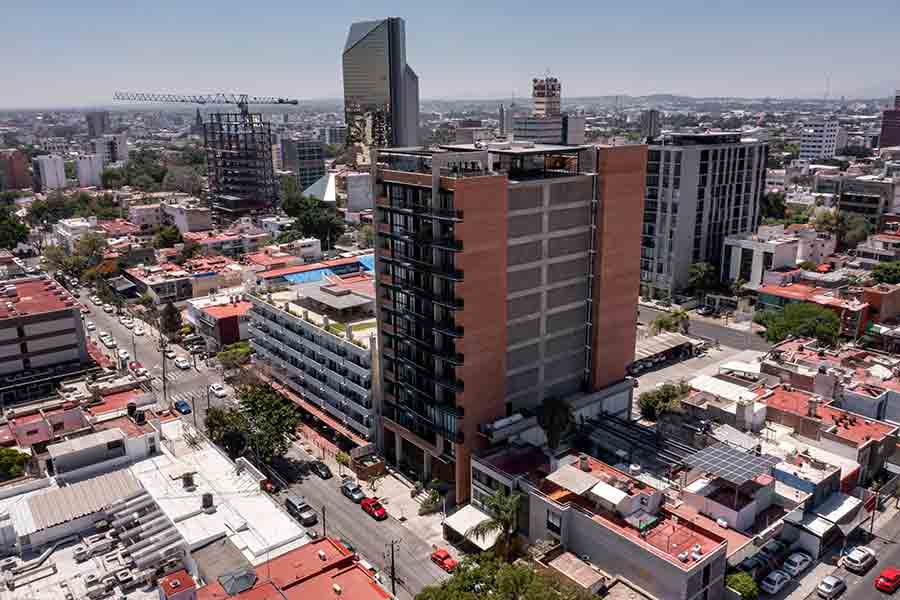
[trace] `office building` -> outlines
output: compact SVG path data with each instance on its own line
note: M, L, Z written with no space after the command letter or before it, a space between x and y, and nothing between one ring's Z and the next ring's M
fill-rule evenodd
M64 162L61 156L52 154L50 155L42 155L32 159L33 183L33 190L38 193L47 192L52 190L61 189L66 186L66 180Z
M322 142L317 140L299 140L295 142L296 152L296 168L299 190L305 190L326 174L323 147Z
M764 191L768 144L751 139L742 139L739 133L707 133L703 134L668 134L649 147L640 263L642 295L667 298L687 288L689 271L692 264L707 263L717 268L723 263L723 251L727 251L724 241L726 236L755 232L759 219L758 209L760 196ZM726 255L723 264L730 264L731 259Z
M111 165L115 163L127 164L129 153L126 133L121 133L117 134L106 134L93 140L92 145L93 153L101 155L105 165Z
M642 111L640 124L641 126L641 138L648 142L651 142L661 134L661 115L659 110L653 109Z
M802 160L811 160L834 157L838 148L838 142L841 127L836 116L822 116L813 118L810 122L806 123L801 133L799 157Z
M346 144L347 130L347 126L328 126L323 129L323 142L330 145L338 145L342 146Z
M281 169L295 173L296 173L298 166L298 158L297 143L294 139L287 137L281 137L280 141L281 157Z
M379 305L379 336L383 381L384 454L392 461L413 468L424 482L434 477L454 483L458 502L469 494L469 458L485 441L478 428L497 419L541 404L545 398L618 389L634 351L640 224L647 147L542 146L529 143L503 142L480 147L457 145L434 149L390 149L377 152L377 184L384 194L376 200L376 271Z
M90 111L85 114L86 126L87 124L88 137L94 139L101 137L111 132L109 121L109 113L106 111Z
M561 82L557 78L549 76L542 78L533 78L532 85L533 114L542 117L559 115L561 112Z
M204 139L206 151L210 202L212 207L228 222L252 212L269 210L277 204L278 192L272 154L272 135L270 123L264 120L262 114L256 113L241 114L214 113L204 125Z
M879 144L881 148L900 146L900 90L898 90L895 95L893 108L890 108L883 111L882 115L881 132L879 138Z
M345 115L350 143L359 144L363 150L363 161L368 163L368 148L391 146L415 146L418 142L419 84L417 75L407 63L405 40L405 24L403 19L392 17L385 19L355 23L351 25L343 52L343 75Z
M29 188L33 185L28 169L27 157L20 150L14 149L0 149L0 191Z
M77 157L76 161L77 173L80 187L100 187L102 183L101 179L101 175L103 168L103 160L101 155L97 154L90 154Z
M838 189L838 207L841 212L864 217L873 229L877 230L881 225L884 214L896 211L900 200L900 187L894 177L884 177L876 175L865 175L857 177L845 176L837 176L836 181Z

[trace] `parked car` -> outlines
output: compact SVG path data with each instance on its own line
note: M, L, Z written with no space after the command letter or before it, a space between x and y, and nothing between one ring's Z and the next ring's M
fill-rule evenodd
M307 527L309 527L316 524L318 520L316 511L312 509L303 496L289 495L285 500L285 506L288 512L302 524Z
M187 401L183 400L179 400L174 403L174 409L178 412L183 415L192 414L192 409L190 405Z
M453 572L458 565L458 561L452 558L447 550L440 547L431 554L431 561L438 565L443 570L448 573Z
M210 392L218 398L223 398L228 395L227 391L221 383L214 383L209 386Z
M317 474L320 478L325 479L330 479L333 475L330 469L324 462L320 461L314 461L310 466L311 470Z
M755 556L744 558L738 566L738 570L745 572L751 577L756 580L767 574L770 569L767 561Z
M807 554L803 552L797 552L790 555L781 568L795 578L797 576L808 568L813 562L811 557Z
M92 296L88 299L95 305L99 306L103 303L102 302L99 297L95 296Z
M164 354L166 358L171 359L175 359L177 355L176 352L172 349L167 349Z
M145 334L145 329L140 325L135 325L132 331L134 335L137 336L141 336Z
M701 306L696 311L698 315L704 316L708 316L713 314L715 310L713 307L707 306Z
M365 495L358 483L358 482L348 479L341 484L341 491L343 495L355 503L360 503L365 497Z
M893 594L900 586L900 569L893 567L885 568L876 579L874 584L876 589L880 591Z
M842 592L846 590L846 584L843 579L837 577L832 575L828 575L820 582L816 589L817 595L826 600L832 600L838 597Z
M110 336L105 336L107 337L101 338L101 341L106 347L111 349L116 347L116 343L115 339Z
M104 312L108 313L112 313L114 309L114 307L110 304L104 304L103 307Z
M94 331L96 328L95 324L91 321L87 321L85 324L87 330L90 331Z
M174 363L177 368L184 370L190 369L190 363L185 357L179 357L175 359Z
M787 551L787 545L779 540L769 540L759 551L760 554L769 559L777 559Z
M376 498L365 498L360 503L361 508L368 514L377 520L383 520L387 519L387 514L384 508Z
M842 559L841 564L849 571L860 574L865 572L875 563L876 559L874 551L867 547L863 546L858 546L853 549Z
M118 357L123 363L127 362L130 358L130 353L126 350L121 348L118 352Z
M790 577L786 572L779 570L774 570L765 577L760 584L760 588L767 593L772 595L776 594L790 581Z
M131 319L127 319L123 321L122 320L121 323L126 329L132 329L134 325L133 321Z

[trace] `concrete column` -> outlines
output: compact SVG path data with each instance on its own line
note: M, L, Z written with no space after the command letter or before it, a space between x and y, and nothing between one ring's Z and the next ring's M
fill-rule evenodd
M403 439L399 434L395 432L394 434L395 442L395 456L396 464L400 465L402 461L402 443Z
M423 483L428 483L431 479L431 454L427 450L423 450Z

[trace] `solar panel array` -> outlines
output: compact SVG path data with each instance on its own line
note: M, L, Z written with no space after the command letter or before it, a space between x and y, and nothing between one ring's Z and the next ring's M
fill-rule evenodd
M781 461L781 459L766 455L759 456L752 452L722 444L718 444L709 447L687 458L686 461L689 466L708 472L736 486L740 486L762 474L767 474L770 468Z

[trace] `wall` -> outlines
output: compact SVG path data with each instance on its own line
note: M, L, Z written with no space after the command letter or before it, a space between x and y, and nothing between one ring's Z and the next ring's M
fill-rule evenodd
M640 281L640 240L645 190L645 177L647 154L647 146L624 146L598 149L597 229L595 242L596 256L593 295L593 323L591 369L591 389L597 390L623 379L627 368L634 358L637 312L636 307Z

